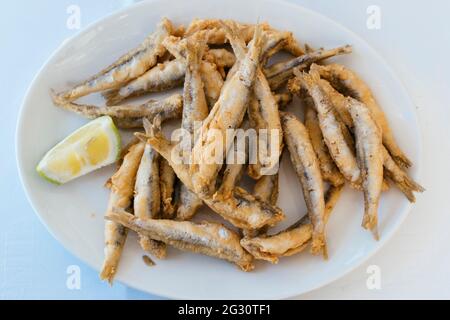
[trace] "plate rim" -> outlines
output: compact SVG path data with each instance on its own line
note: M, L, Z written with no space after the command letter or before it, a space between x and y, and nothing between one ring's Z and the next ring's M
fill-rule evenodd
M154 2L162 2L162 0L146 0L113 11L88 24L80 31L66 38L56 47L38 70L27 88L21 104L16 123L15 138L15 149L16 163L21 184L28 202L40 221L55 240L67 251L92 269L98 272L98 268L71 249L70 245L61 240L46 222L37 209L30 192L30 187L26 177L23 161L23 156L19 144L21 140L25 106L29 103L30 95L42 72L64 47L107 21L123 14L130 10L146 6ZM261 0L268 5L281 5L306 12L310 15L325 20L339 29L355 38L369 50L374 57L381 63L389 74L398 84L402 94L406 99L413 117L415 126L418 129L416 133L418 139L416 143L418 155L417 160L414 165L414 178L420 178L423 159L423 140L422 129L416 112L414 108L414 103L404 84L384 58L367 42L355 32L331 18L319 12L296 3L283 0ZM319 289L344 277L366 262L383 248L398 231L411 211L413 203L407 202L403 214L397 218L397 223L380 239L375 247L369 253L358 259L342 272L336 275L327 278L323 278L306 290L295 292L290 291L284 293L274 294L271 299L286 299L302 295ZM157 296L172 299L196 299L196 297L164 292L158 292L129 283L117 276L116 281L125 286Z

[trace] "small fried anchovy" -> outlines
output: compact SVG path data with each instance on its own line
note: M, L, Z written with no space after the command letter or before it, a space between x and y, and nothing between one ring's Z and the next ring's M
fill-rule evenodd
M383 148L384 170L384 175L395 183L395 184L411 203L414 203L416 199L414 193L415 192L424 192L425 190L422 186L417 183L411 178L408 175L393 159L384 146Z
M114 63L99 73L88 80L76 86L72 89L58 95L61 100L73 101L79 98L95 92L117 88L128 82L137 78L143 74L157 63L158 57L161 57L167 51L162 45L162 41L173 32L173 28L172 24L168 19L164 18L158 25L156 31L147 37L139 47L126 54L120 58Z
M346 139L345 131L347 130L339 120L332 103L322 90L319 84L320 78L316 73L301 73L294 70L296 77L289 82L289 89L293 92L299 94L302 88L307 89L309 96L313 99L315 108L318 115L319 125L330 154L343 176L356 188L360 188L361 182L361 173L353 150Z
M160 114L163 119L174 118L181 116L183 104L181 95L176 94L159 101L151 100L141 105L128 105L104 107L91 105L82 105L64 101L59 99L57 96L53 96L53 100L54 104L64 109L74 112L90 119L94 119L101 116L110 116L116 119L127 119L146 118L153 119L156 115Z
M269 174L278 169L280 155L282 142L282 132L278 110L278 106L267 81L267 80L259 67L257 67L255 82L253 88L253 93L250 99L247 112L249 117L251 127L256 130L258 137L258 150L266 150L266 156L262 157L259 151L256 164L250 163L248 167L248 175L255 179L259 179L263 174ZM236 29L225 24L223 27L226 32L230 42L239 60L244 59L246 52L245 43L239 36ZM265 135L260 133L264 130L268 133ZM273 137L273 132L279 135Z
M381 131L371 116L370 111L364 104L354 99L349 98L349 111L354 123L354 130L356 141L356 150L358 163L361 170L362 182L364 197L365 211L362 226L366 229L371 230L374 236L378 241L378 206L383 184L383 168L382 139Z
M205 49L205 43L194 39L188 39L182 43L186 56L186 61L187 67L184 88L184 104L182 121L181 126L190 136L189 145L184 147L191 151L191 146L194 142L194 128L196 124L204 120L208 115L209 111L204 89L204 85L201 74L202 57ZM176 220L189 220L194 216L202 204L202 200L194 193L185 186L183 184L180 188L179 203L176 214Z
M145 146L144 142L140 142L130 147L128 154L124 158L121 166L111 179L111 191L107 210L105 215L111 213L114 208L129 209L133 196L136 175ZM105 244L104 253L105 255L103 265L100 274L101 279L112 283L119 264L121 255L127 236L127 229L120 224L110 221L106 221L105 226Z
M302 65L310 65L315 62L339 55L351 53L351 46L347 45L347 46L340 47L328 50L320 49L311 53L305 54L300 56L284 62L280 62L269 67L264 70L264 74L269 78L277 76L285 72L290 71L292 75L293 69Z
M204 120L208 115L209 111L204 90L204 86L201 74L201 70L202 58L205 47L203 43L199 43L190 39L184 43L186 54L186 61L187 65L183 96L183 105L182 128L189 132L192 136L194 132L194 126L196 122Z
M203 222L199 224L186 221L160 220L148 219L140 219L120 209L117 209L107 215L107 219L113 221L140 234L143 234L151 238L165 243L181 250L202 254L226 260L235 264L244 271L249 271L253 269L252 256L243 249L240 244L240 239L238 235L221 224L208 222Z
M312 63L317 62L339 55L351 53L352 49L351 46L345 46L328 50L320 49L316 51L302 55L296 58L283 62L278 63L264 70L265 75L268 79L270 86L274 91L279 88L287 81L293 77L293 69L297 68L301 71L306 70Z
M292 163L302 186L303 193L308 210L308 214L312 222L313 228L313 236L311 252L315 254L321 253L327 259L327 249L325 231L325 222L324 217L325 213L324 188L318 160L316 156L307 131L304 126L293 114L282 112L281 117L285 141L288 148Z
M177 87L183 83L186 67L185 62L175 58L174 60L166 61L155 66L138 78L130 82L124 86L118 89L109 91L103 94L104 97L108 106L116 105L124 100L132 97L136 97L153 92L159 92Z
M150 146L152 145L146 143L144 150L136 176L134 196L134 215L141 219L150 218L154 219L159 218L161 203L161 201L159 167L160 155ZM161 259L166 257L166 249L165 244L154 240L141 234L139 242L143 250Z
M175 212L174 194L174 190L176 179L175 173L172 168L169 164L165 159L161 157L159 165L160 179L161 206L161 211L163 219L172 219Z

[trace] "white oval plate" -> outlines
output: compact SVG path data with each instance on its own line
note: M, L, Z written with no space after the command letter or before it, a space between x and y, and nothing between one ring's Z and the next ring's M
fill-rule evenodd
M99 21L62 45L48 61L34 80L27 94L21 111L17 132L17 158L22 181L31 204L51 233L72 253L96 269L100 268L103 256L103 215L109 194L102 185L113 172L113 167L106 168L62 186L50 185L36 174L35 167L45 152L74 130L84 124L87 120L54 107L49 96L50 88L63 89L90 76L139 43L155 26L162 16L166 16L176 23L188 24L193 18L230 18L245 22L267 21L276 28L293 31L298 40L316 47L328 48L351 43L355 53L335 60L356 70L370 85L388 117L399 143L415 164L412 175L416 175L420 156L420 134L413 106L402 85L379 55L356 35L323 16L298 6L279 1L243 0L221 1L184 0L166 1L143 1ZM381 239L378 243L360 226L363 212L362 194L347 189L333 214L328 227L328 235L330 258L328 262L305 253L282 259L277 266L258 261L256 270L250 273L241 272L234 266L226 262L203 256L171 250L166 261L158 261L155 267L149 268L141 261L142 253L133 234L128 239L116 279L132 287L165 297L193 299L229 299L270 299L291 297L325 285L354 269L379 249L391 236L407 215L410 205L397 189L393 188L382 196L380 211L380 227ZM285 156L281 174L280 205L289 218L285 225L298 219L305 211L299 184Z

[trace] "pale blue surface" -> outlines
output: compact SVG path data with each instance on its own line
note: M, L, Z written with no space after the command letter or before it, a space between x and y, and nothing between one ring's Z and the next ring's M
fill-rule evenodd
M448 140L448 127L444 128L439 121L439 117L450 119L448 109L443 103L448 100L448 71L444 74L441 70L450 70L449 61L450 29L447 16L450 11L449 1L432 1L436 6L430 6L430 2L377 0L382 10L382 30L376 31L366 29L366 7L375 3L371 1L330 1L296 0L301 4L331 17L361 35L382 54L404 82L418 108L419 117L424 133L424 159L425 165L432 160L434 165L423 169L422 181L429 190L420 200L405 224L385 248L367 263L342 279L326 287L306 295L301 298L374 298L423 297L446 298L450 297L448 269L450 262L450 245L448 230L450 209L444 191L448 189L448 150L443 156L435 158L431 156L435 150L431 144L444 136ZM67 7L73 4L80 5L82 12L82 27L133 1L122 0L39 0L17 0L2 2L0 13L1 66L0 70L1 114L0 136L3 155L0 159L1 177L0 182L1 212L0 235L0 299L151 299L156 297L130 289L118 283L112 288L99 281L97 273L70 254L48 233L27 202L17 174L14 145L16 120L25 91L40 67L63 40L76 32L66 28ZM383 291L369 292L365 287L366 275L365 268L370 264L381 265L383 272ZM81 269L81 290L69 290L66 286L67 275L66 270L69 265L78 265ZM439 167L446 171L436 172L432 167ZM440 207L429 211L436 203L440 203Z
M14 146L16 121L23 97L32 79L49 56L65 38L72 36L77 30L69 30L66 26L67 15L66 10L69 5L75 4L80 6L82 27L119 8L130 1L108 1L104 0L90 1L47 0L35 1L20 0L8 2L6 9L3 3L0 15L0 30L2 45L1 60L5 65L1 69L0 85L3 103L1 107L2 113L1 140L5 157L1 158L1 178L0 186L2 203L9 202L0 210L2 218L0 240L0 299L146 299L157 298L116 283L111 289L107 284L100 281L96 272L66 251L47 231L28 204L17 173ZM66 271L69 265L78 265L81 269L81 290L69 290L66 285L67 276Z

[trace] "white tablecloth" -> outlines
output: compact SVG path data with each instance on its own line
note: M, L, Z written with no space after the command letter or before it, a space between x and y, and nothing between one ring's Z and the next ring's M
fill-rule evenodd
M449 99L450 83L448 76L450 69L450 2L445 0L420 1L354 0L298 0L292 1L317 11L339 22L364 38L386 59L407 88L416 106L424 141L423 164L420 181L428 191L418 197L418 202L398 232L386 246L366 263L341 279L325 287L297 298L303 299L368 298L450 298L450 200L449 186L450 176L450 111ZM154 299L159 298L115 284L113 288L99 281L97 273L74 257L55 241L40 222L25 198L16 170L14 141L17 116L25 92L33 77L51 53L66 38L78 31L66 28L67 8L76 4L81 10L81 28L133 1L121 0L39 0L17 0L2 3L0 14L1 64L0 73L1 111L0 141L2 148L0 190L1 205L0 210L0 299ZM72 265L79 266L81 271L81 289L72 290L66 285L68 268ZM377 265L381 273L381 289L369 290L366 284L368 278L367 267ZM381 14L381 29L367 28L367 7L377 4Z

